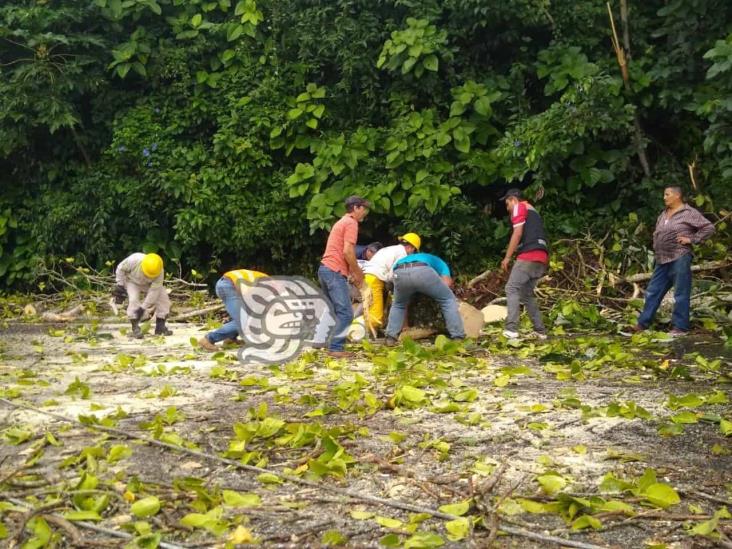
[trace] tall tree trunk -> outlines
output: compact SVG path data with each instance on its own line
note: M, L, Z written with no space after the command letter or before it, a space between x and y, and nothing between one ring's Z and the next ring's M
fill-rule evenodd
M629 76L628 65L630 58L630 43L627 0L620 0L621 16L621 21L623 28L623 46L620 45L615 26L611 8L608 1L607 6L613 35L612 41L620 69L626 92L630 97L631 91ZM649 164L643 143L643 136L638 115L634 113L634 142L640 164L646 177L650 177L650 168Z
M76 145L83 157L87 166L87 167L91 168L92 164L91 160L88 153L83 145L77 132L75 127L72 125L70 128L72 134Z

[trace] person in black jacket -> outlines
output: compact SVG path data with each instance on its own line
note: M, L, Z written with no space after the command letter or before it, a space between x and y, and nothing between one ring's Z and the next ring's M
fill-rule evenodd
M519 338L519 320L521 303L525 306L533 325L536 336L540 339L546 339L546 332L538 305L534 296L534 290L538 282L547 271L548 259L548 245L542 218L532 205L522 199L521 190L513 188L507 191L502 198L511 217L513 232L504 258L501 263L502 270L507 271L514 253L519 252L506 284L507 308L507 317L503 334L510 339Z

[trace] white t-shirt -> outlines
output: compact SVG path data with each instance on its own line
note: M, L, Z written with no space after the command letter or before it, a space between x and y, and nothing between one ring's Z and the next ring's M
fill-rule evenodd
M402 244L396 245L385 247L376 252L363 270L364 274L372 274L384 282L391 281L393 277L392 267L396 261L408 255L405 248Z

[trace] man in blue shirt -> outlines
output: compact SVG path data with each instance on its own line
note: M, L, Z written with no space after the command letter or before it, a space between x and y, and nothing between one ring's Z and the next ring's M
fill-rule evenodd
M416 293L421 293L435 300L440 305L448 333L452 339L463 339L465 335L462 319L458 311L458 302L451 289L453 283L448 265L440 258L434 255L426 253L416 253L407 256L395 262L393 268L394 296L386 330L386 346L396 345L398 336L403 326L408 303Z

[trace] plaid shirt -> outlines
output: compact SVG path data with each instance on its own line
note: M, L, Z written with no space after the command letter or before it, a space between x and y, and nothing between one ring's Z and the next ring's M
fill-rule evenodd
M658 218L653 235L653 244L656 262L662 264L671 262L686 254L692 253L691 245L685 245L677 242L677 238L681 236L688 237L692 244L697 244L709 238L714 232L714 225L697 210L685 204L677 212L669 217L667 209L663 211Z

